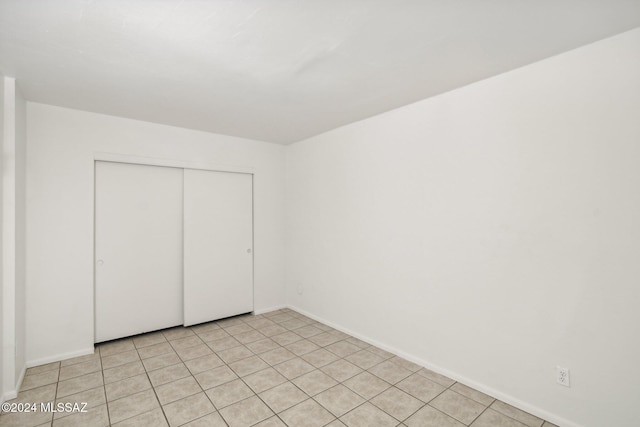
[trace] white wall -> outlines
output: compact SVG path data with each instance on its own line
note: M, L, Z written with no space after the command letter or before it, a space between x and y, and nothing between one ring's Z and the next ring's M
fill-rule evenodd
M25 234L25 173L26 117L25 102L14 78L2 76L2 133L1 149L2 153L1 208L1 246L2 282L1 291L2 315L1 330L2 340L2 386L0 398L5 399L15 397L25 371L25 256L24 252Z
M640 425L637 405L640 394L640 285L640 33L640 29L288 146L287 150L287 297L290 305L377 342L538 415L564 425L632 427ZM571 368L571 389L555 384L555 365Z
M5 360L5 353L10 350L5 340L4 327L4 314L0 313L0 402L5 401L5 384L4 380ZM4 86L4 77L0 72L0 147L4 147L4 123L5 119ZM2 226L0 226L0 306L4 313L4 280L3 282L4 269L2 263L4 253L3 248L3 239ZM0 181L0 224L3 223L3 211L1 203L3 198L2 189L2 181ZM0 148L0 177L4 175L3 158L2 151Z
M27 107L28 128L27 169L27 359L30 365L85 352L93 347L93 274L94 156L100 152L211 164L234 168L252 169L254 173L254 210L255 310L259 311L284 305L284 147L277 145L61 108L28 102Z
M16 108L15 125L15 206L15 241L14 245L15 255L15 309L16 365L15 369L17 381L21 382L24 373L26 360L26 149L27 145L26 124L26 103L18 84L16 84L15 101Z

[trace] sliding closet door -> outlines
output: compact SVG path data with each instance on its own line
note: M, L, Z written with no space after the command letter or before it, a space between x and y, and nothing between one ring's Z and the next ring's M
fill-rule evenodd
M248 174L218 172L184 169L184 322L185 326L253 311L252 198L252 175Z
M183 222L182 213L183 169L104 162L96 162L95 203L95 341L99 342L183 324L182 304L182 228Z

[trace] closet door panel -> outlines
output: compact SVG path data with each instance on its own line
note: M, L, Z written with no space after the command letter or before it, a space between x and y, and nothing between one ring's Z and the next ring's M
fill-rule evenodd
M99 342L183 324L183 293L182 248L183 206L182 201L183 169L107 162L96 162L95 203L95 253L96 257L95 278L95 341Z
M252 244L253 238L252 175L247 174L184 169L184 322L186 326L253 311L253 263Z

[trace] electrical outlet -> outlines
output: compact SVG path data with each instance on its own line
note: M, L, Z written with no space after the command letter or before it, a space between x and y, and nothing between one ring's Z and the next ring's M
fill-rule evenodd
M297 292L300 296L301 294L302 296L304 289L302 284L298 284L297 287Z
M568 368L557 366L556 369L556 379L557 383L567 387L570 387L570 372Z

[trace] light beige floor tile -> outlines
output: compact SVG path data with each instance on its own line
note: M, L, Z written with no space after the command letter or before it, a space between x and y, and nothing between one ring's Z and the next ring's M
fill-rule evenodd
M227 328L237 325L244 325L245 323L243 319L239 316L234 316L236 317L227 318L219 320L215 322L218 325L222 327Z
M281 334L286 332L288 331L284 328L278 325L270 325L272 326L263 327L258 329L259 332L268 337Z
M34 367L28 368L25 373L25 376L33 375L37 374L41 374L48 371L60 369L60 362L53 362L51 363L50 363Z
M308 399L308 396L291 382L287 382L263 392L258 396L277 414L303 401Z
M95 358L88 361L60 368L59 375L59 380L61 381L80 376L95 372L101 371L103 367L99 358Z
M279 323L280 325L281 326L285 328L290 330L294 330L305 326L309 324L311 322L303 320L299 318L293 318L295 319L288 320L284 322Z
M289 331L276 335L271 336L270 338L277 343L282 346L285 346L294 342L298 341L302 339L303 338L293 332Z
M318 335L324 332L324 331L312 325L306 325L306 326L296 329L293 332L300 336L304 338L309 338L313 336Z
M54 401L56 393L57 385L56 383L47 385L23 391L20 391L17 397L8 401L10 403L20 403L45 402Z
M58 398L67 396L98 387L103 385L103 373L98 372L74 378L64 381L58 382L57 393Z
M60 362L60 367L69 366L78 363L82 363L91 360L100 358L100 354L97 348L96 348L93 353L64 360Z
M183 361L186 361L200 357L208 355L213 354L213 351L206 344L202 343L192 347L175 349L178 355Z
M435 408L465 424L469 424L479 416L487 407L451 390L446 390L430 402L429 404Z
M200 336L209 332L213 331L217 331L221 330L221 327L217 324L213 322L207 322L209 323L198 324L200 325L191 326L190 329L195 333Z
M193 334L193 335L181 338L174 339L169 341L170 344L175 350L184 349L202 344L204 343L197 335Z
M324 348L329 351L330 351L340 357L344 358L355 353L359 352L361 349L355 345L343 340L329 345Z
M45 372L24 377L23 382L21 387L21 391L24 391L40 387L58 382L59 375L59 371L57 370L50 370Z
M206 394L217 409L219 410L230 405L255 395L253 391L241 380L237 379L226 383L208 390L207 390Z
M106 343L98 344L96 347L99 352L101 357L103 357L127 351L136 350L132 340L128 338L123 339L112 341Z
M343 332L338 330L333 329L328 331L329 332L340 339L341 340L345 340L349 338L351 338L351 336Z
M386 360L387 360L395 356L395 355L391 353L377 347L373 346L366 348L369 351L381 357Z
M272 417L257 424L256 423L254 427L287 427L285 423L276 416L274 416Z
M190 371L193 375L224 365L224 363L218 356L214 354L204 356L184 362L185 364Z
M220 328L213 330L202 333L198 333L198 335L204 342L208 342L230 337L230 336L226 331L221 328Z
M298 386L302 390L310 396L314 396L338 384L335 380L320 370L314 370L291 381Z
M195 335L195 334L191 329L180 326L173 328L162 331L165 338L170 341Z
M471 388L460 383L457 383L450 387L452 388L450 389L469 398L485 406L489 406L495 399L492 397Z
M56 419L71 415L79 410L82 411L93 411L94 409L107 403L105 395L105 390L103 386L100 386L95 388L61 398L56 399L56 405L64 405L64 410L59 412L54 413L54 419Z
M308 340L303 339L290 344L285 347L288 350L297 356L301 356L304 354L310 353L319 349L320 347Z
M478 417L471 425L471 427L526 427L526 424L521 423L510 417L495 411L489 408Z
M259 354L260 359L261 358L269 364L273 366L292 359L296 357L295 355L285 348L280 348Z
M138 353L141 359L145 359L169 353L175 353L173 347L167 342L161 342L163 343L154 344L147 347L139 348Z
M262 353L281 347L276 342L268 338L265 338L260 340L246 344L249 349L256 354Z
M333 353L321 348L310 353L305 354L301 356L303 359L317 368L320 368L334 362L340 358Z
M180 363L175 365L170 366L149 372L148 373L149 378L153 386L156 387L191 375L190 373L184 364Z
M398 420L403 421L413 414L425 404L419 400L400 390L395 387L392 387L373 398L370 402Z
M117 381L141 374L146 372L141 361L136 361L130 363L113 368L104 370L103 371L104 380L105 384L111 383Z
M295 358L282 363L275 366L274 367L277 371L290 380L298 377L316 369L304 360L300 358Z
M167 426L168 422L160 404L172 412L172 424L196 427L253 426L268 427L305 426L345 427L398 425L402 427L462 427L558 427L453 380L288 309L282 309L262 315L243 315L186 328L180 327L99 344L93 354L30 368L26 371L23 388L14 402L55 402L70 403L86 401L91 414L76 414L68 412L0 415L0 425L7 426L96 425L107 425L109 412L113 415L111 424L125 426ZM212 400L221 411L217 412Z
M444 391L444 387L417 374L413 374L413 375L396 384L398 388L408 393L426 403L427 403Z
M236 362L231 363L228 365L238 376L243 377L254 373L269 367L269 365L257 356L253 356Z
M251 426L269 418L275 414L256 396L254 396L234 404L222 409L220 413L230 427L242 427Z
M104 404L99 406L88 409L87 412L78 412L72 413L67 416L53 420L53 427L109 427L109 419L107 411L107 406Z
M279 416L288 426L305 427L319 427L324 426L330 422L335 418L332 414L312 399L309 399L292 407L283 412Z
M337 361L325 366L320 369L327 374L339 382L342 382L358 374L364 370L347 361L343 359Z
M179 426L202 417L216 411L212 404L204 393L199 393L163 406L163 409L171 427Z
M108 401L112 401L146 390L151 389L151 385L146 374L141 374L111 383L105 385L106 395Z
M345 340L357 346L362 349L366 349L370 347L371 347L371 345L357 338L353 337L350 337Z
M410 427L463 427L465 425L441 412L427 405L426 405L409 418L403 423Z
M395 364L387 360L376 365L368 370L370 372L391 384L394 384L408 377L412 374L410 371Z
M228 349L217 352L217 354L225 363L229 364L255 355L246 346L242 345Z
M227 425L218 412L214 412L194 420L184 425L184 427L227 427Z
M167 341L162 332L153 332L155 333L150 333L138 336L133 339L134 346L139 349L153 345L156 345Z
M143 413L115 424L113 424L113 427L168 427L168 424L165 418L164 414L160 408L156 408L148 412Z
M359 367L366 370L382 362L384 359L366 350L361 350L346 357L345 359Z
M217 339L210 341L205 342L214 352L218 352L230 349L241 345L241 343L231 336L228 337Z
M133 362L140 359L137 350L131 350L117 353L112 355L102 357L102 363L103 369L107 369ZM77 364L73 366L78 366ZM67 368L71 369L72 367Z
M330 332L325 332L311 337L308 339L321 347L324 347L330 345L339 341L341 341L341 338L335 335Z
M332 330L332 328L328 326L318 322L314 322L309 325L316 327L324 332Z
M155 389L156 394L161 405L164 405L201 392L203 391L193 376L189 376L157 387Z
M405 359L398 356L393 356L389 361L408 370L412 372L416 372L422 369L423 369L423 367L417 364Z
M391 385L378 377L370 373L365 371L351 378L344 382L343 384L366 399L370 399L379 394L390 387Z
M270 367L247 376L243 378L244 381L256 394L274 387L287 381L285 377L280 374L273 368Z
M501 401L496 400L491 406L492 409L503 414L508 416L530 427L540 427L544 421L530 414L505 403Z
M275 322L272 321L266 318L259 318L255 317L257 318L247 320L245 323L247 323L247 324L255 329L265 328L266 327L275 325Z
M203 389L206 390L228 382L234 380L238 378L236 374L226 365L199 373L195 377L198 382Z
M229 334L233 336L242 334L243 333L254 331L254 329L247 324L243 322L237 324L226 327L224 327L225 331Z
M421 368L417 373L432 381L433 381L447 388L452 386L455 382L455 381L443 375L437 373L433 371L426 368Z
M181 359L179 357L176 353L172 352L156 356L141 360L144 366L146 371L148 372L174 365L182 363Z
M0 416L0 425L3 427L25 427L38 426L47 422L49 426L54 415L50 412L31 412L27 413L23 412L13 412L11 413L5 413Z
M159 407L159 403L153 390L147 390L110 402L108 406L109 414L111 423L116 423L135 416L152 410Z
M360 397L360 396L343 385L339 384L325 391L320 393L313 398L336 417L340 417L360 405L366 401Z
M370 403L367 402L340 418L341 421L349 427L368 427L372 426L381 427L394 427L398 425L398 421Z
M275 322L279 324L283 322L294 319L294 317L288 314L279 314L272 316L270 319Z
M240 342L246 345L246 344L262 340L266 338L266 337L257 331L253 330L249 331L251 332L247 332L240 334L234 335L234 338Z

